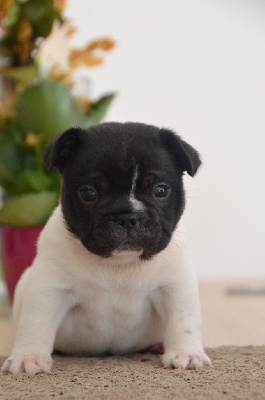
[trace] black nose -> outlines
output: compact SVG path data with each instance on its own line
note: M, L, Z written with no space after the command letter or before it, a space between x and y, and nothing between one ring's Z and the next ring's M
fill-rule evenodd
M116 222L123 227L126 228L134 227L137 223L139 220L139 216L133 213L125 213L123 214L117 215L115 219Z

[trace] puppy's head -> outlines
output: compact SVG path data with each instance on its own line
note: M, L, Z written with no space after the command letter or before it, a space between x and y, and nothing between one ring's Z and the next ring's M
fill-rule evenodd
M47 167L57 167L62 175L61 202L64 218L68 228L91 253L104 257L136 251L142 259L148 259L165 248L169 242L173 231L183 212L185 200L182 179L183 172L187 171L193 177L201 163L198 152L171 131L139 123L103 123L84 130L79 128L69 129L48 146L44 158Z

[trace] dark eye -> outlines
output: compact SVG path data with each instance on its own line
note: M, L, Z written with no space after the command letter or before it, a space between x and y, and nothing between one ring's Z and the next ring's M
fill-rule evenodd
M88 202L95 202L98 198L98 194L96 190L94 188L90 187L84 187L80 189L79 190L79 195L83 201Z
M156 186L153 193L154 197L159 198L163 198L167 197L170 191L170 189L167 185L163 184Z

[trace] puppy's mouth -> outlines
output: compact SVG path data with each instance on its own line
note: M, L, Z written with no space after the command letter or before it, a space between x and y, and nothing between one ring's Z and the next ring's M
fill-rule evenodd
M143 259L148 259L160 250L161 230L160 226L153 221L151 225L147 224L138 226L137 229L125 229L111 221L106 224L99 224L89 235L85 235L81 240L84 246L90 251L105 258L111 257L113 256L121 258L129 255Z
M123 259L121 258L128 259L134 259L141 258L141 257L143 253L143 249L139 250L134 250L130 249L124 250L120 250L116 249L111 253L110 257L113 257Z

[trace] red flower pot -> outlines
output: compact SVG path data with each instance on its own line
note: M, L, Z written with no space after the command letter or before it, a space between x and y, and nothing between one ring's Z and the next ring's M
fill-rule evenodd
M16 227L0 227L0 236L3 272L7 286L10 301L13 302L15 287L24 270L31 265L36 255L36 245L38 237L43 227L18 228Z

